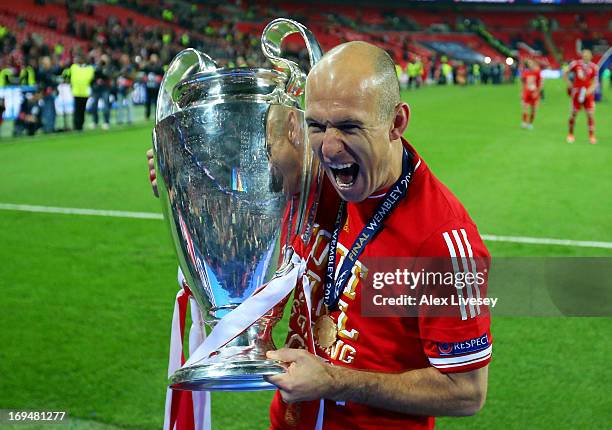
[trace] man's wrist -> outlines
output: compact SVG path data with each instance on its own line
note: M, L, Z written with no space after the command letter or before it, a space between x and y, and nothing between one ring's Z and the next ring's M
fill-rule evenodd
M345 390L345 385L348 379L345 373L349 370L339 366L335 366L331 364L325 364L325 370L333 382L327 387L325 395L323 397L330 400L338 401L345 400L341 398L342 394Z

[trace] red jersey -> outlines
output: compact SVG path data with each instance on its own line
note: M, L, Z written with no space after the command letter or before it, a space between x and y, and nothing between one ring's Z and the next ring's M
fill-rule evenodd
M339 196L325 174L316 214L315 223L308 243L304 244L298 236L293 243L294 251L307 261L305 276L311 286L311 297L322 294L323 286L323 276L327 263L330 238L340 201ZM319 401L304 402L289 404L285 403L277 390L271 405L270 412L271 429L314 429L319 407ZM312 353L316 353L311 329L312 323L311 316L308 312L308 307L303 285L300 281L294 291L292 300L288 331L285 346L291 348L305 349Z
M598 67L595 63L592 62L586 63L582 60L578 60L570 63L569 68L569 72L573 73L573 83L572 87L575 89L588 88L592 85L595 78L597 77Z
M521 74L521 79L523 87L523 93L527 93L539 95L541 84L541 75L539 70L525 69Z
M474 224L461 204L442 183L437 180L413 149L404 141L405 147L414 154L415 172L407 194L385 221L383 229L369 242L356 262L339 302L339 310L329 313L338 328L337 340L328 348L315 347L315 353L333 364L351 368L379 372L394 373L433 366L442 372L464 372L488 365L491 355L490 318L473 307L457 309L455 317L440 317L421 315L417 317L366 317L361 314L362 289L369 269L362 262L369 257L425 257L462 258L483 257L488 262L489 255ZM323 411L323 429L431 429L434 425L434 417L409 415L350 402L338 402L326 400ZM312 295L312 314L309 319L292 310L290 325L297 325L300 331L326 311L323 305L323 287L330 233L320 228L309 259L310 276L315 280ZM380 202L383 196L373 196L360 203L348 202L346 222L339 235L336 260L336 271L341 265L344 257ZM277 393L271 409L272 429L312 429L317 416L319 402L304 402L287 406ZM298 338L292 328L289 334L288 346L294 346ZM309 334L303 343L312 346Z

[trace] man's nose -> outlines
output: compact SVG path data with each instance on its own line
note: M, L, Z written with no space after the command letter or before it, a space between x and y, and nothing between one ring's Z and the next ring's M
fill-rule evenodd
M324 134L322 142L322 146L321 151L324 158L331 158L344 151L344 145L341 138L340 133L338 130L332 127L327 127Z

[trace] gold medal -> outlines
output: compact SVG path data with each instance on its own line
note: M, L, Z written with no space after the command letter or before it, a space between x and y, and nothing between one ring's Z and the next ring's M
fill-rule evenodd
M336 339L337 331L337 327L335 321L328 315L321 315L316 321L313 330L315 337L315 342L322 348L327 348L331 347L334 343Z
M297 427L300 418L301 410L301 403L291 403L287 405L285 413L285 421L288 426L293 427Z

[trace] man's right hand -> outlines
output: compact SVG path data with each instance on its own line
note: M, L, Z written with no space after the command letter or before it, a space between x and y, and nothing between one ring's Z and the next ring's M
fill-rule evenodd
M154 163L154 154L152 149L149 149L146 154L149 168L149 177L152 187L153 192L155 197L159 197L159 195L156 178L156 173Z

